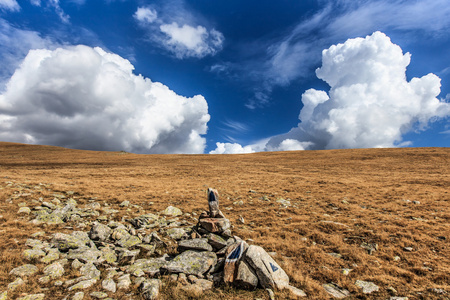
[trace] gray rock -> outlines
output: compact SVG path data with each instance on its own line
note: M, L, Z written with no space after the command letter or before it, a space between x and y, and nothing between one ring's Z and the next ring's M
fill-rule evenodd
M100 257L103 259L108 263L110 264L114 264L117 260L117 256L115 250L111 247L105 247L101 249L102 256Z
M31 247L35 249L41 249L41 250L45 248L50 246L49 243L40 241L41 240L31 239L27 239L25 245Z
M213 252L198 252L189 250L184 252L176 257L165 266L164 265L163 269L170 273L184 273L190 275L195 275L199 277L201 276L217 263L217 255Z
M45 298L45 294L41 293L42 294L32 294L22 297L16 299L18 300L43 300Z
M138 245L142 243L141 239L139 237L131 235L127 235L129 236L125 236L118 241L117 244L118 245L121 247L126 248L130 248Z
M108 294L103 292L100 292L96 291L98 292L93 292L89 294L92 297L98 299L103 299L108 297Z
M46 256L43 257L39 260L43 263L47 263L45 264L51 263L51 262L59 259L60 257L60 252L55 248L51 248L53 249L49 249Z
M130 274L125 274L118 278L117 288L118 290L123 289L128 289L130 287L131 283Z
M71 235L70 235L62 233L58 233L54 234L52 241L53 245L55 245L60 251L65 252L69 250L70 249L76 249L80 247L85 246L88 241L89 243L89 239L86 234L87 240L85 239L84 235L75 234L75 232Z
M68 259L72 260L77 259L82 262L87 263L96 263L101 256L102 256L102 252L98 250L91 250L90 248L86 247L80 247L82 248L74 249L70 249L66 259Z
M83 266L85 265L82 263L77 259L73 260L73 261L71 265L73 269L78 269L82 267Z
M403 247L404 251L411 252L414 250L412 247L404 247L404 249Z
M308 295L302 290L290 285L289 285L284 289L287 289L289 291L290 295L294 297L294 298L305 297Z
M361 288L362 288L363 293L368 294L379 290L379 287L372 282L369 282L358 280L355 283L355 285Z
M285 272L275 261L262 247L251 245L244 254L244 258L255 271L258 277L260 284L265 288L275 288L281 290L289 285L289 277Z
M275 300L275 296L273 290L269 288L266 288L266 290L268 294L270 300Z
M213 250L212 246L208 243L208 239L204 238L196 238L198 239L184 240L179 242L178 245L178 249L180 252L188 250L205 251L211 251Z
M7 286L8 291L13 291L17 288L25 283L25 282L22 278L18 277L17 279L16 277L16 280L8 284L8 288Z
M130 201L126 200L122 202L118 205L121 207L128 207L130 205Z
M116 284L112 278L109 278L102 281L102 288L107 291L114 293L116 292Z
M327 283L329 284L324 284L323 287L327 293L336 298L344 298L350 295L350 292L347 290L334 283Z
M238 265L237 274L233 284L240 288L244 289L253 290L258 286L258 278L254 270L249 266L247 264L245 261L241 260Z
M410 298L406 297L400 297L396 296L392 296L388 299L391 300L407 300Z
M7 293L8 295L7 291L3 291L5 292L0 292L0 300L7 300Z
M227 241L218 235L211 233L207 235L208 242L213 248L218 250L224 248L226 245L227 247Z
M27 276L31 276L38 272L38 268L35 266L30 264L26 264L19 267L17 267L11 270L9 274L12 275L20 277Z
M159 295L159 291L161 286L161 281L158 279L148 279L144 281L143 281L139 287L139 291L141 292L143 299L148 300L153 300L158 299Z
M85 277L87 279L96 279L96 280L100 278L101 272L96 268L94 264L90 263L87 263L81 267L79 271L81 275Z
M181 210L178 208L172 206L168 206L163 212L162 210L162 214L166 216L179 216L183 214Z
M25 214L29 215L31 213L31 209L28 207L21 207L18 211L17 213L20 214Z
M23 252L23 254L24 258L31 261L34 260L36 260L40 258L45 256L46 254L45 252L39 249L28 249Z
M168 230L167 229L166 233L169 237L175 240L179 240L187 236L187 234L185 230L181 228L172 228Z
M134 275L139 272L139 270L143 271L144 273L148 274L152 277L157 275L160 274L160 269L168 264L168 263L165 259L161 258L153 258L149 259L139 259L137 260L131 265L126 268L126 272L130 273L130 274Z
M48 276L52 279L56 279L57 278L62 277L65 271L63 265L59 262L55 262L50 265L46 267L45 267L43 271L44 275Z
M124 248L120 248L119 250L118 248L119 256L119 262L121 265L125 265L134 263L135 260L138 255L139 255L140 251L139 249L133 250L129 250Z
M85 289L89 288L94 285L97 281L96 279L87 279L89 280L84 280L79 282L72 286L68 288L68 291L83 289Z
M105 241L108 239L112 232L112 230L109 226L99 223L94 223L89 233L89 236L91 240L98 241Z
M77 294L76 292L72 298L72 300L83 300L84 298L84 293L82 292L77 292Z
M227 230L231 227L230 221L228 219L224 218L204 218L199 220L199 223L201 227L209 232L214 233L219 233L219 234Z
M142 215L132 219L127 219L127 221L131 223L136 229L149 227L152 224L157 223L157 222L159 218L157 215L149 213L149 214Z

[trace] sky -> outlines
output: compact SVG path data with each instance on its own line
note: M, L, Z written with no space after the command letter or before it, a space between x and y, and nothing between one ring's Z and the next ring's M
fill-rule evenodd
M450 147L450 6L448 0L280 0L276 1L166 0L0 0L0 141L50 145L79 149L152 153L209 153L214 154L274 151L393 147Z

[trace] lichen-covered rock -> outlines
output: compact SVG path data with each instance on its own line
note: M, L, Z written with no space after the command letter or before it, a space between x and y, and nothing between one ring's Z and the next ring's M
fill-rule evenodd
M27 215L31 213L31 209L28 207L20 207L17 213L20 214L27 214Z
M17 279L16 277L16 280L9 284L8 285L8 291L13 291L17 288L25 283L25 282L22 278L18 277Z
M3 291L5 292L0 292L0 300L7 300L7 293L8 295L7 291Z
M49 247L49 244L47 242L39 241L41 240L31 239L27 239L25 245L33 248L34 249L41 249L41 250L47 247Z
M41 294L43 293L39 294L32 294L22 297L16 299L18 300L43 300L45 298L45 294Z
M371 293L379 290L379 287L372 282L369 282L358 280L355 283L355 285L361 288L364 294L369 294Z
M133 235L129 235L120 239L117 243L120 247L126 248L130 248L140 244L143 241L138 237Z
M168 206L163 212L162 210L162 214L166 216L179 216L183 214L181 210L178 208L172 206Z
M40 258L45 256L46 254L45 252L39 249L26 249L28 250L24 250L23 255L25 259L32 261L32 260L36 260Z
M107 262L107 263L112 264L116 262L117 262L117 256L115 251L110 247L105 247L101 249L102 258Z
M166 234L171 238L175 240L179 240L187 236L187 234L185 230L181 228L171 228L166 231Z
M81 247L77 249L70 249L66 259L68 259L72 260L77 259L82 262L87 263L96 263L101 255L102 257L102 252L98 250L93 250L87 247Z
M213 250L212 246L208 243L208 239L204 238L196 238L198 239L184 240L179 242L178 245L178 249L180 252L188 250L203 251L211 251Z
M157 275L160 273L160 269L169 263L165 259L161 258L152 258L150 259L139 259L137 260L131 265L126 268L126 272L127 272L135 276L139 273L139 269L140 270L152 277Z
M52 213L50 214L42 214L37 216L36 220L39 222L43 222L49 224L59 224L64 223L61 217L62 216Z
M99 223L94 223L89 233L89 236L91 240L98 241L106 241L109 237L111 234L112 230L109 226Z
M116 284L112 278L108 278L102 281L102 288L107 291L114 293L115 293L117 288Z
M34 265L28 264L26 264L19 267L17 267L11 270L9 274L12 275L20 277L27 276L31 276L38 272L38 268Z
M84 298L84 293L82 292L78 292L76 293L75 293L73 297L72 296L71 300L83 300Z
M148 300L153 300L158 299L160 287L161 287L161 281L158 279L148 279L144 281L143 281L139 287L139 291L141 292L143 299Z
M125 274L118 278L117 287L117 289L128 289L130 287L131 283L130 274Z
M275 288L281 290L289 285L289 277L285 272L275 261L263 248L259 246L251 245L244 254L244 258L254 270L255 270L260 283L264 288Z
M53 262L52 261L58 260L60 256L60 251L59 253L58 249L52 248L51 250L50 248L46 256L43 257L39 260L43 263L47 263L46 264Z
M84 280L79 282L68 288L68 291L83 289L85 289L89 288L94 285L97 281L96 279L87 279L89 280Z
M217 263L217 255L213 252L199 252L188 250L177 256L165 266L161 268L170 273L184 273L188 275L192 275L201 276L213 266Z
M99 279L101 274L101 272L97 269L95 265L91 263L87 263L80 268L79 272L87 279Z
M59 262L55 262L50 265L44 268L43 273L48 276L54 279L61 277L64 273L65 271L63 265Z
M86 246L86 241L83 236L74 234L71 235L62 233L55 233L53 237L52 242L60 251L65 252L69 250L70 249L76 249L82 246Z
M98 292L93 292L89 294L92 298L99 299L103 299L108 297L108 294L103 292L100 292L96 291Z
M226 246L227 246L227 241L220 236L212 233L211 233L207 235L208 243L217 250L221 249Z

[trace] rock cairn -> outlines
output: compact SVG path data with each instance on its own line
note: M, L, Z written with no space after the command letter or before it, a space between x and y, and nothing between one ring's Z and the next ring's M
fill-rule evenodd
M36 236L27 240L26 244L29 248L23 252L24 257L32 262L39 261L47 265L41 270L31 263L13 269L10 273L17 279L8 286L8 291L0 292L0 300L8 299L6 294L24 283L23 278L36 275L39 283L61 286L67 290L66 299L83 299L85 290L99 283L102 291L92 292L89 296L104 299L119 290L129 290L139 294L145 299L157 299L160 292L162 275L168 275L170 279L182 283L184 290L200 293L226 283L238 288L254 290L259 287L272 290L288 289L292 295L299 297L307 296L304 292L289 285L289 277L276 261L261 247L248 244L240 238L232 235L230 222L219 209L219 196L217 190L209 189L207 194L209 210L202 213L194 226L176 219L183 213L177 208L170 206L159 215L149 213L130 219L125 219L123 223L99 219L91 224L89 231L74 231L69 234L56 232L49 241L42 241ZM61 223L67 220L76 219L83 215L91 215L90 210L75 209L76 203L68 201L65 206L45 207L33 222ZM81 276L62 281L62 277L74 268ZM45 294L27 295L21 299L45 299ZM176 217L169 221L165 217Z

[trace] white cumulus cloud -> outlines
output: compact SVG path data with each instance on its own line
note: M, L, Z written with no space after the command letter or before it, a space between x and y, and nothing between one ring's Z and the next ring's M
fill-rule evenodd
M217 144L216 142L216 149L212 151L208 152L211 154L240 154L256 152L252 149L252 146L248 146L242 147L240 144L236 143L222 143L218 142Z
M203 153L205 146L205 139L201 136L207 132L207 123L210 119L206 100L200 95L189 98L178 95L166 86L139 75L132 74L134 68L130 62L117 55L106 52L100 48L93 48L85 46L76 46L52 50L31 50L7 84L6 90L0 97L0 140L7 141L54 145L82 149L105 150L122 150L139 153Z
M16 0L0 0L0 8L1 10L10 11L20 11L20 7Z
M166 36L163 43L168 50L175 54L177 58L194 57L200 58L205 56L214 54L221 49L224 38L221 33L213 29L209 31L204 27L202 26L193 27L189 25L180 26L175 22L168 24L164 24L160 26L160 29Z
M392 43L389 37L378 31L365 38L348 39L345 43L332 46L322 52L322 67L316 70L316 75L330 85L330 92L308 89L302 96L303 107L299 116L301 122L287 133L271 138L265 146L265 151L301 149L325 149L391 147L409 145L408 141L403 141L403 134L413 131L425 130L430 122L450 116L450 104L444 99L437 98L440 93L440 78L433 73L407 81L406 70L412 56L408 53L404 54L399 46Z
M137 21L143 23L143 24L148 23L152 23L157 20L158 16L157 12L153 9L148 7L139 7L136 12L135 11L134 17Z

